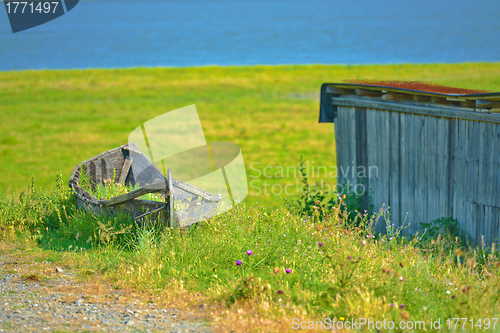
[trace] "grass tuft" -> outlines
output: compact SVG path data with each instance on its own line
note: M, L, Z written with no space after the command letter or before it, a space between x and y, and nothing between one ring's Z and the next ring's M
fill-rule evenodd
M10 211L4 211L0 226L4 230L15 228L14 234L2 233L3 242L31 242L31 251L42 251L52 261L71 254L72 266L80 270L82 278L87 279L102 275L115 289L134 290L150 294L149 302L159 302L167 295L191 294L213 309L213 318L232 318L235 312L250 322L255 319L260 322L284 320L292 327L291 318L317 319L364 318L383 321L421 320L429 328L431 320L468 317L496 318L499 305L500 257L495 245L471 247L449 234L445 235L406 238L393 230L378 235L373 232L376 221L388 218L389 211L386 207L375 213L358 213L361 223L351 223L341 197L336 206L320 205L315 213L307 218L291 213L284 206L271 210L243 204L196 227L184 230L148 225L136 226L126 216L106 217L89 215L74 208L74 201L64 188L55 189L53 196L43 196L32 183L21 198L10 198ZM234 327L218 319L217 325ZM198 301L186 301L192 306L199 306Z

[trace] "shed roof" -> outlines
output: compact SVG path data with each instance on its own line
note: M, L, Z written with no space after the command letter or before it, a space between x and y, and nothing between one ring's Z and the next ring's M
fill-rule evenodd
M486 113L500 113L500 92L491 92L476 90L449 87L422 82L408 81L352 81L348 83L324 83L321 88L320 117L319 122L332 122L335 115L335 111L332 104L332 97L350 96L388 102L392 103L396 102L426 106L451 107L470 111Z

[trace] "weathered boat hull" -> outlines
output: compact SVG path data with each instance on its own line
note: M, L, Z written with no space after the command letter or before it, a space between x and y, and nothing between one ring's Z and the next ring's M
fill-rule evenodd
M101 215L113 215L121 213L127 214L138 222L155 221L170 227L186 227L214 216L217 212L217 207L222 198L219 194L210 193L184 182L174 179L169 169L167 178L155 167L135 144L127 144L102 153L78 164L73 171L69 180L69 185L75 195L78 208ZM89 175L92 185L111 183L114 174L115 183L125 185L140 186L140 189L108 200L99 199L92 196L80 186L80 175L84 168ZM166 202L161 202L139 199L138 197L145 193L162 193ZM182 203L189 206L188 208L174 211L174 203ZM202 202L197 202L200 197Z

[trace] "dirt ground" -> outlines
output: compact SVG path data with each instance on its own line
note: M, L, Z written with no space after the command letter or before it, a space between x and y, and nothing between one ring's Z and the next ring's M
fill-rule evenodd
M203 308L196 312L173 308L160 304L155 304L154 300L143 294L117 290L102 281L82 281L76 274L65 267L61 267L46 261L39 262L33 258L24 257L18 253L14 254L0 249L0 332L121 332L125 331L142 332L213 332L212 327L203 314Z
M49 257L46 252L30 249L29 246L0 242L0 332L180 332L295 332L290 324L293 317L287 317L282 308L280 313L263 313L258 304L251 302L235 304L229 308L224 304L211 303L205 296L177 290L165 290L165 294L161 294L134 290L126 287L114 288L105 276L94 273L87 275L78 269L70 251L55 259Z

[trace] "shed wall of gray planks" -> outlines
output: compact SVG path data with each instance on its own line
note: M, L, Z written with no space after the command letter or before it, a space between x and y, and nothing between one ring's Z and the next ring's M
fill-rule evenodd
M338 108L335 123L338 175L338 184L348 182L357 185L356 173L365 170L365 177L362 182L366 189L371 189L371 201L376 211L384 204L390 207L390 221L396 226L401 226L405 222L411 225L403 231L406 235L420 231L420 222L428 222L441 217L452 216L458 220L460 228L468 233L476 243L480 243L483 235L487 244L494 242L499 236L500 184L500 123L463 119L458 110L456 117L433 116L427 109L426 114L413 112L419 106L410 106L405 110L384 110L366 107L366 101L362 107L351 106L342 106L341 101L337 101ZM385 232L385 221L381 219L376 231ZM357 191L361 191L362 187L358 184Z

